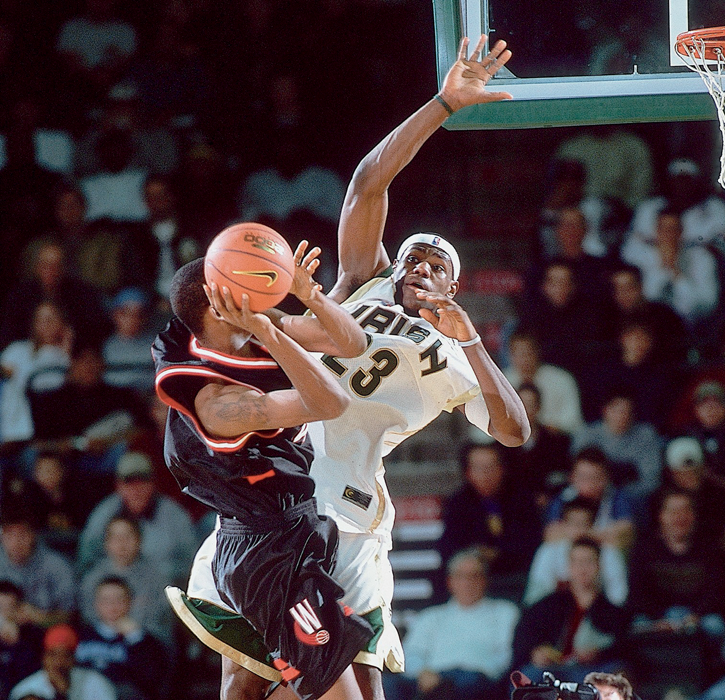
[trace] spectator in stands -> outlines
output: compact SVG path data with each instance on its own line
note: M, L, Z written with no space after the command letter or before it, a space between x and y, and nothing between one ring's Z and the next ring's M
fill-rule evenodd
M550 594L524 611L517 627L513 644L514 665L535 682L540 680L543 671L548 670L561 680L581 683L586 674L594 670L614 671L622 666L622 642L627 626L627 615L624 609L614 605L603 595L599 584L600 562L600 546L596 540L583 536L573 542L569 559L569 584L567 588Z
M29 394L56 389L62 385L70 362L70 353L73 336L72 330L65 320L60 308L52 302L41 302L33 311L31 334L28 339L11 342L0 354L0 371L4 380L0 397L0 444L25 443L34 437L34 429Z
M118 457L124 448L124 440L136 429L147 426L148 419L142 399L131 389L111 386L103 381L104 364L101 352L96 347L79 345L74 349L65 384L58 389L37 395L33 403L33 418L35 425L36 446L40 449L53 449L63 452L75 450L79 453L76 462L76 467L87 472L89 478L112 474Z
M550 168L551 172L549 190L540 214L539 242L542 249L542 257L549 259L559 256L562 252L556 236L555 227L559 213L567 208L576 207L580 209L586 220L586 234L582 243L582 248L587 254L599 257L605 257L611 248L619 242L620 236L617 231L613 236L607 221L611 218L611 205L601 197L585 196L584 191L586 183L586 171L583 163L575 160L556 160Z
M114 332L103 344L103 355L106 368L103 380L109 385L133 389L143 394L149 394L154 388L154 369L153 362L149 349L157 332L147 328L149 298L141 289L132 287L121 290L112 300L112 317Z
M146 123L140 108L138 91L132 82L124 81L116 85L110 90L101 115L95 127L85 134L78 144L76 166L76 177L83 178L101 173L109 169L102 159L103 153L101 143L107 134L121 133L127 136L130 154L127 165L129 169L161 174L168 174L174 172L178 166L179 156L176 140L170 131L162 125Z
M568 582L570 553L574 542L580 538L594 535L593 528L596 511L591 501L581 498L576 498L564 504L561 518L560 539L543 542L536 551L529 573L523 601L524 605L531 605L560 588ZM610 544L602 544L600 554L600 576L602 591L609 601L620 606L625 603L628 593L627 568L625 559L621 549Z
M666 469L663 474L662 485L651 497L652 511L650 515L652 521L656 523L657 517L656 508L658 508L664 495L674 489L685 491L691 495L697 512L700 533L712 542L725 543L725 511L722 506L725 501L725 485L722 479L706 467L705 457L700 443L693 437L684 436L675 438L668 443L665 454Z
M542 424L539 418L541 407L541 393L535 384L528 382L518 386L517 391L524 405L531 428L531 436L522 446L507 449L505 455L507 463L515 477L519 488L534 493L538 506L543 509L550 499L566 482L569 469L569 447L570 439L568 435L554 430Z
M171 645L171 613L164 594L164 589L172 580L168 562L158 562L141 553L142 535L138 521L117 515L106 526L104 542L105 557L97 561L81 580L79 596L79 608L84 621L94 625L99 619L95 604L97 588L100 583L109 577L121 579L128 585L133 595L130 615L136 622L152 632L166 643Z
M48 242L54 242L61 245L66 253L67 276L80 280L103 295L111 293L123 284L130 272L125 256L127 245L125 232L120 225L107 219L100 219L91 223L86 222L87 206L85 196L79 187L73 184L64 184L54 190L53 197L54 220L46 235L30 241L23 254L23 267L27 269L38 248Z
M32 505L32 514L43 542L53 549L67 556L73 557L77 538L88 511L87 492L81 488L82 484L74 483L62 456L54 452L40 452L35 454L30 478L25 480L16 475L6 483L0 508L13 507L12 501L20 499L24 502Z
M599 693L602 700L633 700L634 695L632 686L628 679L620 673L615 674L598 672L591 672L585 676L584 682L593 685Z
M585 192L588 197L611 198L622 201L631 208L646 198L650 192L653 174L650 150L645 141L629 130L617 126L603 125L579 133L573 138L563 142L557 152L557 158L578 161L584 164L587 175Z
M197 523L205 514L212 523L212 529L215 517L214 513L204 504L181 491L178 484L165 463L163 453L163 447L168 411L168 407L154 391L146 402L147 412L151 422L149 427L139 432L128 442L127 451L143 453L151 462L154 472L154 481L159 493L171 498L181 505L190 515L196 526L204 524ZM210 530L204 530L199 542L203 541Z
M687 434L696 438L700 444L704 453L707 467L715 475L725 480L725 387L718 381L706 381L701 383L696 387L693 398L694 408L694 421L684 430Z
M166 3L163 15L157 25L151 29L153 33L148 50L134 60L129 69L128 77L137 88L141 107L155 123L170 123L174 125L196 125L199 116L210 109L209 97L211 88L208 68L190 31L190 21L186 18L173 17L170 11L186 5L181 3Z
M86 201L81 190L76 185L63 183L53 191L53 221L50 227L49 234L62 246L66 255L65 264L72 278L84 279L82 267L82 259L88 236L88 230L85 219L86 209ZM39 246L46 242L47 238L43 237L32 240L23 253L24 265L29 266Z
M657 360L655 354L655 338L651 327L638 320L632 320L623 326L619 335L619 349L617 357L608 359L601 363L596 373L590 375L582 381L581 389L586 416L594 420L599 416L603 406L612 392L625 388L631 395L634 402L634 410L639 421L650 424L660 431L664 430L671 410L673 391L677 391L681 383L681 371L676 367L665 365Z
M252 173L246 180L240 193L240 215L243 220L256 220L260 218L270 218L281 224L296 211L309 210L322 219L333 222L337 220L346 189L339 176L330 169L315 165L304 165L309 159L293 157L299 154L299 145L292 150L279 148L275 166ZM278 79L274 89L286 95L299 93L298 81L290 75Z
M505 674L510 667L513 636L519 613L517 606L509 601L487 597L487 559L475 548L456 553L450 560L447 567L447 585L451 598L446 604L422 610L412 621L404 641L406 664L405 674L385 674L386 696L389 700L431 699L462 700L504 699L507 688Z
M133 594L130 586L123 578L109 577L103 579L96 585L94 594L95 624L82 626L79 635L79 643L75 653L76 663L81 667L94 669L108 678L115 685L119 700L158 700L161 696L168 665L166 650L131 614L133 603Z
M606 290L608 265L603 258L585 252L584 243L588 233L588 221L582 210L577 206L562 207L556 214L553 223L553 232L557 243L558 257L549 259L560 259L569 263L573 270L577 289L589 300L601 303ZM546 268L546 264L535 265L529 272L528 279L530 290L528 296L535 297L534 291L540 287Z
M99 503L90 515L81 535L77 558L77 565L80 572L85 572L103 556L103 540L108 523L116 516L124 515L138 521L142 532L141 552L158 565L166 567L174 581L185 577L196 547L196 542L190 518L184 509L168 497L158 494L154 480L153 468L149 459L141 453L127 452L119 461L116 473L116 492Z
M542 361L562 367L578 378L586 371L602 350L603 332L601 317L590 300L585 297L577 287L574 267L570 261L560 258L547 262L538 293L522 310L520 328L532 335L539 341Z
M686 329L680 316L669 306L661 302L647 300L644 295L642 285L642 273L637 266L622 263L613 270L610 277L613 302L613 314L610 331L612 339L618 340L622 331L631 323L637 323L652 329L653 341L652 356L654 361L677 365L685 362L688 346Z
M665 209L671 209L681 215L682 243L686 246L699 246L719 240L725 235L725 203L712 190L697 164L693 160L686 158L677 158L669 163L664 180L663 194L642 201L636 209L631 228L629 239L652 245L656 243L658 215Z
M23 603L23 594L20 587L6 580L0 580L0 700L7 700L10 690L21 680L40 668L43 632L41 628L31 623L23 621L22 607Z
M717 264L715 257L705 247L697 245L686 245L683 239L681 213L673 208L664 208L657 213L656 236L654 244L643 242L636 238L630 238L622 249L622 256L625 261L638 267L642 272L642 282L644 295L648 300L661 302L669 306L691 326L697 322L708 318L716 308L720 295Z
M42 669L22 680L11 691L9 700L20 700L29 695L33 695L50 700L65 698L72 700L116 700L117 695L111 682L102 675L95 671L78 667L74 660L74 654L78 644L78 637L74 629L67 624L52 626L45 634L43 646Z
M27 508L16 503L13 508L5 508L1 518L0 546L0 579L11 581L22 589L24 601L21 611L20 621L45 626L66 620L75 607L75 584L71 566L62 556L48 549L37 537L35 519Z
M657 511L657 519L652 529L638 537L630 559L630 608L635 617L635 626L641 629L673 633L700 626L706 631L715 632L721 639L725 634L725 623L722 617L725 597L723 590L724 571L721 551L710 541L698 533L696 508L691 493L674 490L663 495Z
M566 537L568 529L562 521L564 505L568 502L580 497L590 502L597 511L591 535L602 544L611 544L624 549L631 543L634 531L634 523L630 499L624 491L613 486L609 474L609 462L602 451L595 447L588 447L576 454L570 476L570 483L550 504L546 514L544 537L545 541L555 541Z
M518 387L525 383L532 383L539 389L541 398L541 408L538 418L542 425L570 434L583 425L577 382L569 372L553 365L542 363L538 342L532 334L516 331L509 339L511 365L503 371L505 376L514 387Z
M98 172L81 178L80 185L88 205L87 220L92 221L107 218L115 222L131 223L144 221L148 216L148 211L143 198L143 186L148 174L147 169L133 166L133 144L131 135L126 129L114 128L102 132L95 144L95 155L99 162Z
M17 283L7 297L2 309L2 320L0 324L0 347L5 347L9 342L30 338L33 312L42 301L54 302L63 312L74 331L76 338L81 338L86 342L92 342L105 336L110 325L103 311L99 294L90 286L69 276L65 260L65 251L58 243L47 242L38 247L32 267L32 276Z
M526 573L541 536L538 513L533 495L518 489L515 478L507 479L501 452L497 444L465 444L460 453L460 461L465 485L452 496L446 505L443 517L444 529L438 546L444 566L456 551L477 546L489 559L491 576L496 589L501 591L522 589Z
M165 176L152 175L146 181L144 187L144 197L149 214L148 220L134 229L131 245L137 262L137 284L166 301L168 297L172 277L178 268L203 254L202 243L209 242L202 240L194 229L194 220L184 220L180 217L176 191L171 180Z
M70 97L81 103L75 112L76 118L85 116L85 108L98 104L110 88L122 76L137 48L136 32L131 25L117 17L115 13L116 0L86 0L86 12L65 22L60 30L55 47L65 70L64 86L72 91Z
M659 486L662 463L662 440L651 424L636 421L634 397L626 387L612 390L603 407L601 419L585 427L573 435L571 448L574 455L586 447L592 446L600 448L609 460L611 480L615 486L624 488L634 502L644 503L646 497Z
M6 133L6 162L0 170L0 238L3 250L3 257L0 278L0 293L4 297L17 279L17 260L26 243L40 231L44 231L50 222L51 202L51 193L61 180L61 176L37 164L35 157L35 118L32 113L38 109L32 101L21 99L14 104L11 126ZM9 340L2 340L0 346L4 346ZM21 335L9 339L16 339L25 335Z

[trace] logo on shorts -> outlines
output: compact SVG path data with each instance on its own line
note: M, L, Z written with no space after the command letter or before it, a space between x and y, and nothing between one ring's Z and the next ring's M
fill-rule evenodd
M288 610L294 619L294 633L298 640L305 644L313 646L320 646L326 644L330 639L330 635L328 631L323 629L320 621L307 599L301 601Z

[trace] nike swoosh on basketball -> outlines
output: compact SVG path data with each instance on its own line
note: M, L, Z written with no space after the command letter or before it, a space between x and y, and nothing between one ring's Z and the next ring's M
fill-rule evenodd
M270 270L264 271L252 271L240 270L238 271L232 271L232 274L239 275L245 275L257 277L264 277L268 278L266 286L269 287L273 285L277 281L278 277L278 272Z

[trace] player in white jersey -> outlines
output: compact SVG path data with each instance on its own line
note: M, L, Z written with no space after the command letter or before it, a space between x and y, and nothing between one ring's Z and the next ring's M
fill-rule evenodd
M384 478L383 458L405 439L423 428L443 411L451 411L471 400L480 393L477 379L462 349L456 341L442 334L420 317L407 315L403 307L394 303L395 288L391 276L373 279L356 293L353 300L342 304L369 335L369 346L361 356L354 358L323 357L322 361L338 378L352 400L347 410L338 419L310 425L310 433L315 451L311 474L315 480L319 511L334 518L341 532L374 533L389 538L393 523L394 513ZM488 431L488 416L484 403L481 428Z
M407 437L423 428L444 410L462 409L470 421L506 445L520 445L530 434L525 412L518 396L488 355L465 311L452 299L457 291L460 262L453 246L435 233L416 234L404 242L393 265L381 242L387 210L387 189L394 178L451 111L466 105L502 99L508 95L485 91L487 80L511 57L502 41L480 60L484 37L466 61L466 41L439 94L387 137L360 163L347 192L339 233L341 275L330 295L349 310L371 337L367 351L357 358L321 358L354 400L341 418L309 426L316 456L312 466L319 511L334 518L341 533L335 577L347 592L343 602L367 618L381 633L356 661L356 674L365 698L383 698L380 674L384 662L393 670L402 670L401 646L389 618L393 576L387 559L394 513L385 482L382 458ZM186 598L177 591L170 595L175 609L200 639L224 654L222 698L263 697L274 670L265 667L263 656L250 659L249 649L233 641L234 634L218 635L219 626L233 627L237 622L222 610L218 617L208 602L220 604L211 573L214 542L213 535L197 553Z

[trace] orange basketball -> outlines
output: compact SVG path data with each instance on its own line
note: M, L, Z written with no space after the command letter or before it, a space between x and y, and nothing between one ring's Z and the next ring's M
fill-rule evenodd
M251 310L258 312L273 307L285 298L292 284L295 265L293 252L284 238L272 228L253 222L232 225L221 232L213 239L206 252L204 270L207 284L216 283L221 291L222 286L228 287L236 304L241 307L242 293L248 294Z

